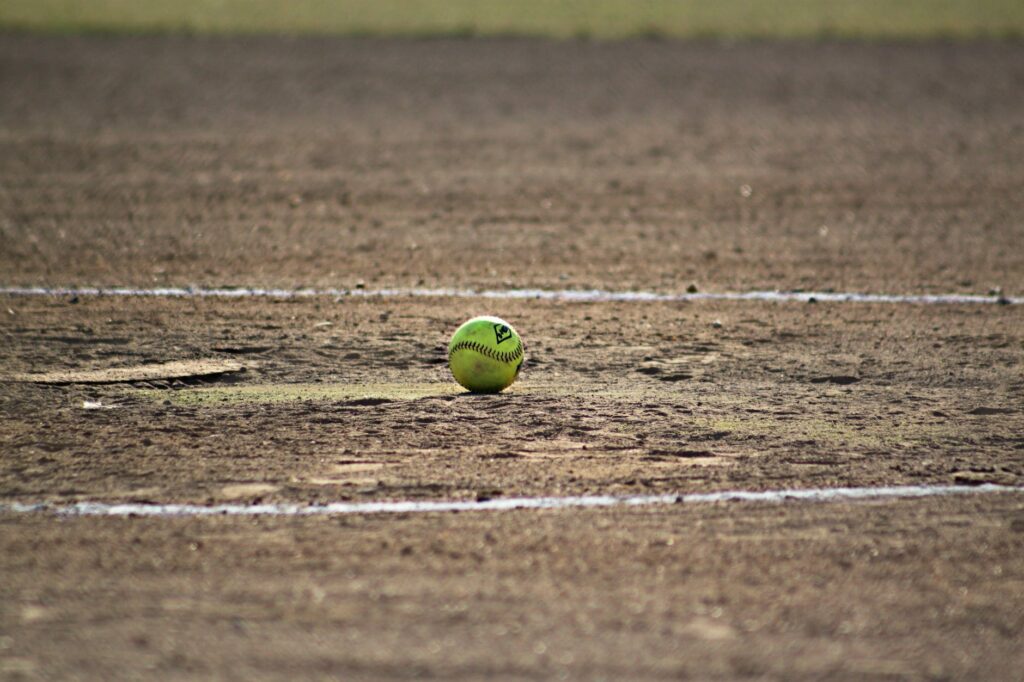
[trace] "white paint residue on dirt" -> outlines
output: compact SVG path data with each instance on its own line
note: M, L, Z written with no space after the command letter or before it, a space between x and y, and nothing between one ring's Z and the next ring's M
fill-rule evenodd
M908 295L873 294L847 292L791 292L779 291L664 293L637 291L514 289L500 290L478 290L449 288L341 289L209 288L93 288L0 287L0 294L15 296L116 296L188 298L266 298L289 299L320 297L387 298L463 298L526 299L568 302L655 302L710 301L821 302L928 304L1024 304L1024 297L989 296L958 294Z
M618 497L612 496L528 497L495 499L476 501L391 501L325 504L321 505L275 504L226 504L209 506L181 504L154 504L82 502L66 505L13 503L0 505L0 513L48 513L60 516L153 517L238 516L310 516L364 514L393 514L530 510L553 510L579 508L633 507L659 505L725 503L729 502L782 503L797 501L814 502L830 502L899 499L991 493L1024 493L1024 487L985 484L976 486L954 485L938 485L757 491L725 491L721 492Z

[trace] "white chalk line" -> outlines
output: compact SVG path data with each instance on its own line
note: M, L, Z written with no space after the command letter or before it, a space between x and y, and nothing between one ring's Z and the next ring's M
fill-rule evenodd
M958 485L855 487L759 491L730 491L707 493L619 496L518 497L470 501L406 501L344 502L316 505L286 504L232 504L212 505L79 502L74 504L24 503L0 504L0 513L44 513L67 517L195 517L220 516L322 516L364 514L410 514L452 512L488 512L522 510L556 510L576 508L638 507L642 506L704 504L729 502L782 503L795 501L826 502L920 498L942 496L999 493L1024 493L1024 487L985 484L976 486Z
M175 287L142 289L118 287L109 288L93 287L53 288L42 287L0 287L0 294L12 296L101 296L195 298L252 298L297 299L320 297L353 298L463 298L543 300L565 302L674 302L697 301L741 301L851 303L947 304L1024 304L1024 297L989 296L958 294L911 295L871 294L848 292L797 292L775 291L667 293L643 291L510 289L496 290L481 290L450 288L318 289L226 288Z

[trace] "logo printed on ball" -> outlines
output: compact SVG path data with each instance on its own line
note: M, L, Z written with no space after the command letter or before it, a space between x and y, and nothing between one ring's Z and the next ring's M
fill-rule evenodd
M500 345L503 341L510 339L512 336L512 330L508 326L501 324L495 324L494 329L496 336L496 344Z

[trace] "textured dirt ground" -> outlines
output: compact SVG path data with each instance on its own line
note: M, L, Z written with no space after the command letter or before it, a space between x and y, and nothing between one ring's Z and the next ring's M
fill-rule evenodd
M156 501L214 501L247 490L239 485L263 484L245 498L288 501L600 492L624 492L971 481L1024 483L1024 381L1019 373L1024 331L1017 306L923 306L731 303L665 304L551 304L437 300L399 301L215 301L9 298L4 330L5 366L14 372L45 368L131 365L158 360L219 357L240 360L253 368L231 383L161 391L124 387L46 387L9 383L5 388L4 491L19 498L148 499ZM445 355L446 339L462 320L487 310L513 321L527 342L526 372L510 393L497 396L454 395ZM87 399L111 409L82 410Z
M1019 290L1024 263L1020 158L1024 157L1024 50L1019 43L917 46L792 44L550 43L539 41L353 41L261 39L45 39L7 35L0 39L0 239L0 267L7 283L353 285L571 286L684 288L691 280L712 288L831 288L895 292Z
M52 679L412 679L1016 679L1022 664L1024 508L1017 496L845 506L722 506L646 512L451 514L425 517L282 520L72 520L0 518L0 599L7 676Z
M0 35L0 285L236 285L574 287L681 289L812 288L896 293L1020 291L1024 272L1022 183L1024 50L1020 45L598 44L521 41L350 41L279 39L46 39ZM944 483L1024 484L1024 328L1021 307L738 303L557 303L439 299L220 300L6 296L0 304L0 501L240 502L482 498L529 494L631 493ZM396 679L837 678L1014 679L1024 661L1024 498L1014 494L850 505L723 505L658 509L305 519L59 519L42 515L0 516L0 676L16 679ZM527 343L526 373L508 394L475 398L452 390L443 347L459 321L485 312L513 321ZM218 358L248 365L241 375L175 385L44 386L10 380L15 374Z

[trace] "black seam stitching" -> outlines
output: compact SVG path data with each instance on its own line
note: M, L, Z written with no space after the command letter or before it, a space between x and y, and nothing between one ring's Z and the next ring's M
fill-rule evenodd
M520 359L523 355L523 346L519 341L516 346L512 351L502 352L495 351L478 342L470 341L459 341L451 349L449 353L449 360L458 350L472 350L496 361L507 363Z

